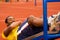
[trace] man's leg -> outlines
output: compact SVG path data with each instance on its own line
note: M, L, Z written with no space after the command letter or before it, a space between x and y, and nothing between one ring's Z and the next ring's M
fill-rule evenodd
M32 26L33 25L37 27L42 27L43 25L43 18L38 18L33 16L29 16L28 19L28 24Z

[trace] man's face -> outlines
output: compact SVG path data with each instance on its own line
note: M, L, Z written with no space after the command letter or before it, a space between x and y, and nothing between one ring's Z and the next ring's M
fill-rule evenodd
M7 22L10 23L14 22L15 21L14 17L10 16L9 18L8 16Z

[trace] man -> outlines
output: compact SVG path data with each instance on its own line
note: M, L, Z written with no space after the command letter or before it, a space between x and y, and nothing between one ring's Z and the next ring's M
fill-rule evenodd
M5 29L2 33L2 37L7 40L17 40L17 32L19 25L20 27L21 21L19 20L20 21L15 21L15 18L11 16L8 16L5 20L6 25L7 23L7 28L5 28Z

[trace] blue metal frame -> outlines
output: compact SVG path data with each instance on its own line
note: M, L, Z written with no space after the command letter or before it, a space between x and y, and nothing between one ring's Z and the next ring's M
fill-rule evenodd
M60 2L60 0L47 0L47 2Z
M39 36L39 37L32 39L35 40L41 40L39 39L44 38L44 40L47 40L53 38L60 37L60 34L55 34L51 35L50 33L50 36L47 32L47 27L48 29L47 25L48 27L47 23L48 24L47 20L48 22L47 17L47 3L50 2L60 2L60 0L43 0L43 17L44 21L43 19L44 23L44 35L43 36Z
M47 18L47 3L50 2L60 2L60 0L43 0L43 15L44 19L43 17L44 21L44 40L48 40L48 36L49 38L54 37L58 37L59 36L60 38L60 34L56 36L57 35L48 35L47 32L47 27L48 29L47 25L48 27L47 23L48 25Z
M47 40L48 40L47 35L47 24L48 24L47 20L48 22L47 17L47 0L43 0L43 17L44 21L43 19L44 23L44 39Z
M43 37L43 35L32 39L33 40L41 40Z

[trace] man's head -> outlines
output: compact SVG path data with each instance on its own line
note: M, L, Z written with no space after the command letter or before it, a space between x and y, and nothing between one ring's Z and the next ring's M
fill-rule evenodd
M15 21L15 18L11 16L8 16L5 20L6 25L7 24L10 24Z

